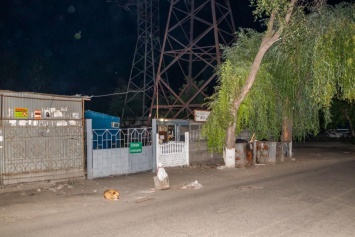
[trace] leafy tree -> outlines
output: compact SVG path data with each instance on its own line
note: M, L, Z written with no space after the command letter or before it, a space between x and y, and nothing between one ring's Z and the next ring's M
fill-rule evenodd
M332 124L333 128L340 127L345 127L349 126L351 133L351 134L354 138L355 134L355 105L354 103L350 103L346 101L336 100L335 99L331 106L332 118Z
M121 123L122 127L128 127L133 126L140 122L144 120L144 119L138 116L142 114L143 106L142 100L143 102L143 91L128 91L127 81L120 77L118 80L118 87L116 88L112 98L109 104L108 113L117 116L121 117Z
M243 62L244 66L243 68L237 67L236 73L231 70L232 67L222 66L221 74L221 78L225 77L230 78L240 78L240 83L235 83L236 87L234 91L226 97L227 107L229 107L230 116L228 116L226 132L225 149L225 162L227 167L235 167L235 134L237 126L237 116L242 103L250 91L256 79L256 75L260 69L262 60L264 56L271 46L278 41L284 29L288 24L293 13L293 10L298 0L293 0L289 1L285 0L253 0L252 3L256 6L255 15L260 16L265 15L269 17L267 24L267 29L262 37L261 42L255 55L251 62L247 60ZM215 122L213 116L217 116L214 111L210 116L209 121ZM247 70L247 76L245 77L245 70ZM242 70L244 73L237 73Z
M186 78L185 77L184 82L179 89L179 94L181 98L183 101L187 101L195 95L198 90L205 82L206 81L202 80L197 81L193 79L195 78ZM205 98L203 95L199 94L192 100L191 104L201 104L204 102L204 98ZM171 98L171 101L176 101L176 98ZM207 90L206 88L203 92L204 96L206 93L206 89Z
M275 79L280 78L275 83L278 87L278 91L283 97L283 101L289 101L289 107L283 105L283 111L286 111L292 120L294 131L294 138L299 139L304 139L305 135L309 133L318 133L319 129L319 117L318 112L321 111L324 116L325 125L330 122L332 117L331 108L334 97L343 100L353 101L354 96L353 85L354 77L355 73L354 68L354 64L349 64L353 59L354 40L353 36L355 20L354 15L355 11L354 4L343 3L333 7L326 5L307 14L303 12L299 12L294 16L297 20L291 22L284 35L284 39L279 42L273 50L280 53L270 53L273 55L280 55L273 58L276 62L270 70L274 75ZM278 60L278 57L283 60Z
M296 1L279 0L275 1L255 1L257 15L265 14L269 16L266 33L262 34L249 30L240 32L238 42L224 51L225 63L221 66L218 93L213 96L210 105L212 112L204 129L205 134L213 139L209 139L209 147L220 151L224 146L226 150L226 165L234 168L234 151L235 133L239 132L241 128L250 128L261 136L269 134L279 138L281 123L289 132L292 125L295 138L301 138L310 131L317 132L319 128L318 110L323 110L327 122L330 120L330 108L332 97L337 96L352 101L354 90L351 90L354 78L353 52L355 40L350 33L345 33L343 37L336 37L341 31L354 32L354 5L342 5L334 9L324 6L318 2L306 11L305 6ZM335 26L341 23L342 28ZM329 75L329 69L334 73ZM261 41L260 47L256 46Z
M196 80L193 78L186 76L188 77L184 78L184 83L179 87L179 91L178 96L180 97L179 101L173 94L170 94L167 98L167 100L161 100L162 105L163 104L171 104L173 105L178 103L180 105L183 103L187 103L188 101L191 106L195 105L200 108L200 105L204 103L207 96L207 88L205 88L202 92L198 93L197 92L203 85L206 82L203 80ZM188 111L182 111L177 118L181 119L185 119L190 116L190 112ZM162 111L159 113L166 113L164 114L160 114L164 117L170 116L169 115L170 110L168 111Z

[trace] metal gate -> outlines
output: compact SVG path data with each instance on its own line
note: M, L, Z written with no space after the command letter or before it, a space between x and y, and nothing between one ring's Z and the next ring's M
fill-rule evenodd
M15 183L57 179L65 179L73 177L84 177L83 146L83 131L82 120L75 120L71 126L57 126L58 121L42 121L24 120L20 121L10 120L3 120L0 132L0 147L2 151L0 159L0 169L2 184L13 184ZM26 123L21 126L20 122Z
M162 143L159 139L159 134L157 134L156 139L157 149L156 147L157 153L157 159L156 163L159 164L159 163L163 165L163 167L173 167L189 165L189 133L185 131L185 141L171 141L164 143Z
M151 128L140 128L118 129L92 129L91 120L86 120L87 142L87 178L90 179L101 177L106 177L114 175L118 175L134 173L156 169L155 166L151 141ZM138 147L133 149L131 145L137 145Z
M14 184L24 182L78 178L84 178L84 125L83 116L84 101L88 99L87 97L73 96L67 96L22 92L6 91L0 90L0 181L1 185Z

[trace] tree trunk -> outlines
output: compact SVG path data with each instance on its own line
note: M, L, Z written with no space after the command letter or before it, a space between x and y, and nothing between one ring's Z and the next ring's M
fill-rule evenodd
M287 157L292 157L292 137L293 139L292 132L292 120L291 120L286 116L284 116L283 119L282 131L281 136L281 140L283 148L284 154Z
M244 85L241 90L240 94L237 98L233 100L233 106L231 110L234 120L232 124L227 128L227 134L225 152L225 165L232 168L233 165L232 156L234 161L234 168L235 166L235 137L236 121L239 108L241 104L251 89L254 83L261 64L263 58L265 54L273 44L279 40L280 35L284 28L284 24L280 26L276 32L274 28L274 24L276 15L277 8L271 14L268 23L267 31L260 45L257 53L252 64L249 72L248 77ZM290 20L293 10L297 0L291 0L288 6L288 10L285 19L286 25Z
M235 134L236 128L236 121L234 121L233 125L229 127L228 127L227 131L226 140L226 146L224 151L225 155L224 153L225 166L229 168L235 168L235 144L236 138Z
M291 142L292 140L292 121L286 116L284 116L283 119L282 131L281 136L281 142Z
M233 123L227 129L226 135L227 135L226 139L225 156L225 166L231 168L235 167L235 149L236 133L235 135L237 114L240 106L243 101L251 89L251 88L255 81L256 76L261 64L263 58L268 49L277 41L279 37L277 33L271 37L265 36L260 46L257 54L255 58L245 84L244 85L239 96L233 102L232 114L235 119Z
M349 124L350 129L352 137L355 137L355 131L352 125L353 125L350 117L348 113L348 112L347 108L345 114L347 120Z

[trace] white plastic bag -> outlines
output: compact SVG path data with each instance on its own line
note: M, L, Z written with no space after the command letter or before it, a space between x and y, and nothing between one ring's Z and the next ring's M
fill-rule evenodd
M161 163L159 163L158 168L157 175L158 179L162 182L168 177L168 175L163 167Z
M184 184L186 185L181 186L181 189L201 189L203 187L197 180L189 184Z

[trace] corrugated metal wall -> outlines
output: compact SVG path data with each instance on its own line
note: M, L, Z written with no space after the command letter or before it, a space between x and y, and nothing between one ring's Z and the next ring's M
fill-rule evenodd
M1 96L0 159L0 165L1 185L44 180L65 179L84 176L84 169L83 134L84 128L82 116L83 114L83 98L69 97L29 93L5 92Z

